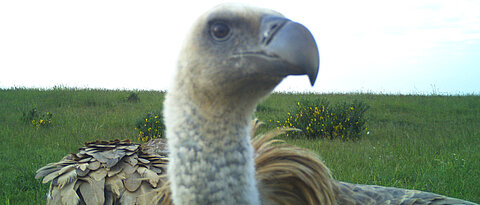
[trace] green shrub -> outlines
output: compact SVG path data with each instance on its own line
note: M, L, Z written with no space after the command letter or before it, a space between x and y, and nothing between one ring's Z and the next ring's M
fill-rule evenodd
M41 127L50 127L52 123L53 115L53 113L47 112L45 112L39 113L36 108L32 108L27 112L23 112L22 121L23 121L27 124L30 124L36 127L37 129Z
M320 138L349 140L356 140L360 138L363 130L366 130L365 124L366 120L364 115L369 107L364 102L355 101L352 103L345 103L337 104L332 106L324 99L318 99L312 100L304 99L297 102L297 107L293 113L287 113L288 117L284 122L277 121L277 124L282 127L289 127L301 129L303 134L308 138Z
M147 113L145 117L140 118L137 120L135 130L139 131L138 136L138 140L144 142L146 142L150 140L150 139L161 138L165 135L164 133L165 127L163 121L163 117L161 112L156 112L152 113Z
M137 93L131 92L127 98L126 101L132 103L136 103L140 101L140 99Z

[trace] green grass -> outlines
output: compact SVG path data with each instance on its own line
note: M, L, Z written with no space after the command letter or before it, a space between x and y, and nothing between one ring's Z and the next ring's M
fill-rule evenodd
M356 183L381 185L424 190L480 203L480 96L413 96L358 94L329 94L319 95L332 103L357 100L367 103L370 107L366 114L368 118L367 125L370 135L364 134L360 140L355 142L297 139L287 138L288 142L310 149L320 154L336 179ZM137 91L140 101L136 103L125 101L132 91L119 91L57 88L52 90L24 89L14 89L0 90L0 190L0 204L44 204L48 186L34 179L35 171L48 163L57 161L70 152L75 152L86 141L102 139L128 138L136 142L138 133L134 129L136 120L149 112L161 110L164 93L149 91ZM300 97L314 98L319 96L311 94L273 94L259 106L256 115L262 121L286 119L286 113L294 108L297 101ZM52 127L38 129L21 121L22 113L36 106L40 112L54 112ZM267 124L263 130L273 128L275 123Z

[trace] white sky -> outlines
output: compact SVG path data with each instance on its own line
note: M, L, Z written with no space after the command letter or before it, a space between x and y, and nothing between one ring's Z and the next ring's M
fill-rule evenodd
M320 70L316 85L311 89L306 76L288 78L276 89L284 91L409 93L420 94L480 94L480 1L474 0L422 0L386 1L382 0L344 1L319 0L315 1L259 1L247 0L242 2L279 11L289 18L306 25L315 36L320 52ZM85 0L81 1L57 0L13 0L0 2L0 88L19 87L32 87L49 88L55 86L119 89L144 89L165 90L169 86L180 46L191 24L200 14L223 1L121 1Z

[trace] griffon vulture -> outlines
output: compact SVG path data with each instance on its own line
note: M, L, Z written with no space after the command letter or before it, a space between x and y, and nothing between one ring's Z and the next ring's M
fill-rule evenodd
M329 170L312 152L271 139L285 130L275 130L265 135L250 139L259 123L250 124L253 111L261 99L265 97L288 75L307 75L312 85L315 81L319 65L318 51L313 36L304 26L288 19L274 11L239 5L225 4L216 7L199 18L188 35L180 54L174 82L166 97L164 109L168 147L168 164L166 156L152 153L137 145L122 141L88 143L79 153L70 155L57 163L50 164L38 171L37 178L45 177L44 182L52 181L48 200L49 204L171 204L182 205L205 204L417 204L474 204L469 202L420 191L370 185L359 185L336 181L331 178Z

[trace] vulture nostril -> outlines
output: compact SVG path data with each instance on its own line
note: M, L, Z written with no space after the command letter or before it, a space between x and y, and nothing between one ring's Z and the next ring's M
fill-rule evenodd
M269 45L272 40L277 32L278 32L286 22L287 21L282 20L281 22L277 22L270 26L266 28L269 28L264 32L262 42L266 44L264 45Z

